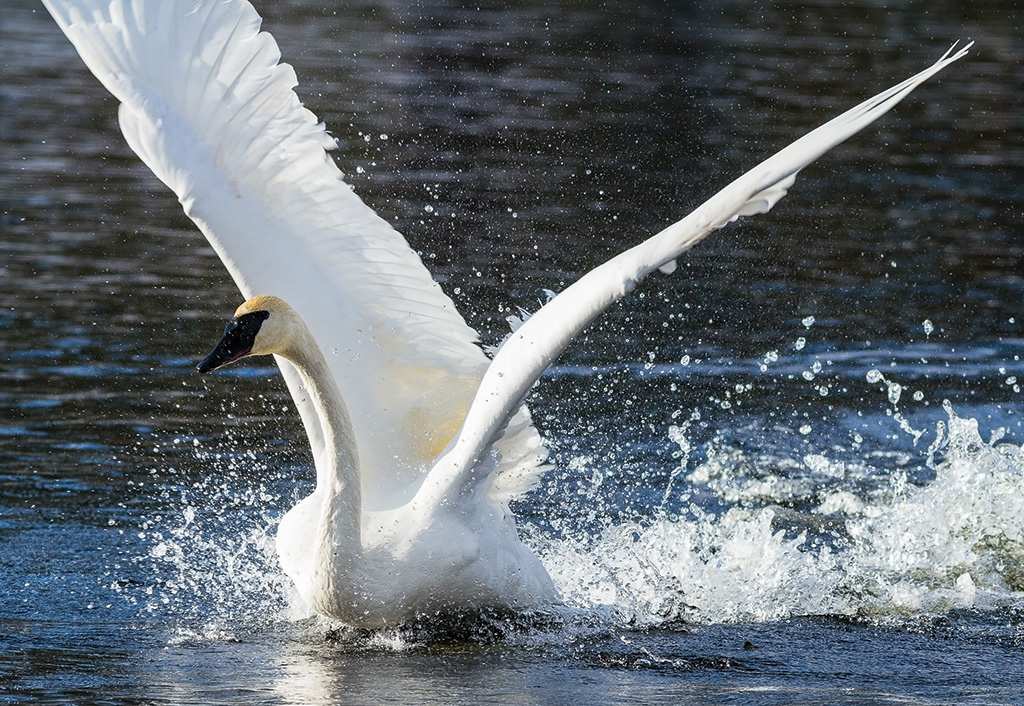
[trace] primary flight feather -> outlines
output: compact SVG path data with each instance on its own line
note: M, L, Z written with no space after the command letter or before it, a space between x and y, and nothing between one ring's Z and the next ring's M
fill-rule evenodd
M924 81L965 54L970 45L948 52L929 68L816 129L731 183L684 219L588 273L529 318L489 360L477 345L478 339L402 237L353 193L327 153L335 142L295 95L296 77L250 4L241 0L43 0L92 72L120 102L120 126L130 146L173 192L213 246L246 299L202 369L211 370L245 355L275 354L308 433L317 469L317 489L288 513L278 530L281 561L307 603L319 612L357 626L393 624L425 612L501 605L523 606L557 599L541 562L520 542L506 501L534 485L546 454L522 400L549 364L586 325L655 269L671 272L675 259L713 230L743 216L766 212L784 195L802 168L882 115Z

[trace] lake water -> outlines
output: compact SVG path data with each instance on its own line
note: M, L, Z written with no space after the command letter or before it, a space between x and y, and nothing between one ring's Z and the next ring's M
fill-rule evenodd
M127 149L116 125L116 104L85 69L42 7L26 0L6 0L0 18L0 334L0 703L486 703L1012 704L1024 701L1024 58L1022 9L1014 2L588 3L571 0L482 7L441 2L265 2L258 8L300 77L302 98L340 140L336 158L359 193L406 235L487 343L501 340L509 313L531 308L593 266L680 217L729 180L826 118L929 65L956 39L975 39L977 47L884 118L807 169L775 211L718 232L687 256L673 276L654 276L583 335L538 384L530 401L555 463L543 486L517 505L524 533L554 575L565 605L528 616L490 615L384 633L353 633L297 616L271 546L276 521L312 483L311 461L299 420L274 367L253 363L201 378L192 371L240 300L221 265L172 197Z

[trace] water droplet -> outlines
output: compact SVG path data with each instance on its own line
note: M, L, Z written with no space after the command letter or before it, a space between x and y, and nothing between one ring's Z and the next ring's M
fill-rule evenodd
M934 330L934 325L929 319L925 319L922 324L925 333L927 338Z
M812 316L808 316L802 319L801 323L808 329L815 323L815 318L812 314Z
M804 337L800 337L794 342L794 347L797 351L801 350L805 347L806 343L806 339Z
M888 398L891 404L895 405L898 404L902 391L902 387L900 384L893 382L888 382Z

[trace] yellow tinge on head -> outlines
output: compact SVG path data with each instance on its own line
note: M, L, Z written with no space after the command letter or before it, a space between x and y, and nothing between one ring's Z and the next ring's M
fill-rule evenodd
M247 300L241 304L235 312L234 317L258 311L268 311L272 312L280 309L285 303L278 297L271 295L258 295Z

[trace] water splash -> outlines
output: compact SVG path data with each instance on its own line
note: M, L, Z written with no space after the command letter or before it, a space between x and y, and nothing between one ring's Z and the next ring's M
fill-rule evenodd
M926 449L916 443L923 434L892 413L903 398L892 391L895 383L872 369L867 381L881 384L890 408L885 418L913 437L918 464L912 464L903 450L866 446L859 433L844 459L834 448L818 449L802 434L799 453L753 454L719 436L699 445L692 435L705 421L698 409L666 431L680 464L669 474L642 478L652 486L646 513L610 519L605 510L628 490L614 470L589 456L577 456L565 465L577 480L578 514L566 503L566 519L549 532L527 525L528 542L538 551L564 599L562 608L527 617L483 616L474 626L469 639L531 641L538 632L555 638L614 626L639 627L785 619L793 616L827 614L893 620L963 608L986 608L1020 604L1024 597L1024 449L1004 442L999 429L985 441L975 420L960 418L946 402L945 419L934 423L934 439ZM143 519L138 533L144 551L135 560L147 577L140 589L118 588L146 615L158 614L174 626L172 641L221 641L308 617L278 566L273 538L280 515L302 494L293 485L304 469L282 467L274 456L209 449L192 440L192 463L202 470L197 474L164 467L163 511ZM451 628L416 626L375 636L335 630L332 637L354 649L405 650L417 645L431 629L449 635ZM323 636L331 626L315 619L299 629ZM911 465L934 473L934 478L908 478ZM249 448L229 435L226 448Z
M188 457L181 466L171 465L153 471L154 477L165 480L161 496L165 510L141 519L138 535L144 551L133 559L147 577L140 589L122 591L147 616L159 615L172 626L172 642L237 640L241 634L272 624L306 617L278 565L274 539L283 501L281 487L290 469L271 470L272 461L250 449L240 453L227 449L248 446L228 432L224 448L211 448L192 438ZM166 459L182 461L181 455L157 448Z
M890 507L873 508L872 516L854 518L846 525L852 541L853 570L848 583L862 586L862 611L900 612L941 612L956 608L995 606L1022 599L1024 563L1024 448L1000 442L999 432L988 441L982 440L977 420L958 417L947 401L948 431L937 430L938 439L929 450L929 459L936 471L935 480L922 488L909 489Z
M907 483L906 472L894 471L886 491L858 495L845 488L826 494L811 512L793 511L794 499L812 497L815 474L843 477L858 469L815 455L807 464L808 476L791 481L766 482L751 476L750 462L739 454L714 454L688 477L691 482L715 494L731 507L718 515L691 504L685 517L657 516L648 521L623 523L592 537L572 538L550 543L545 549L545 562L567 602L582 611L599 611L627 625L670 625L681 622L771 621L801 615L826 614L884 618L941 613L960 608L1002 606L1024 602L1024 448L981 438L976 420L959 418L947 402L947 420L937 425L937 440L926 452L936 479L918 488ZM749 508L753 499L777 503Z

